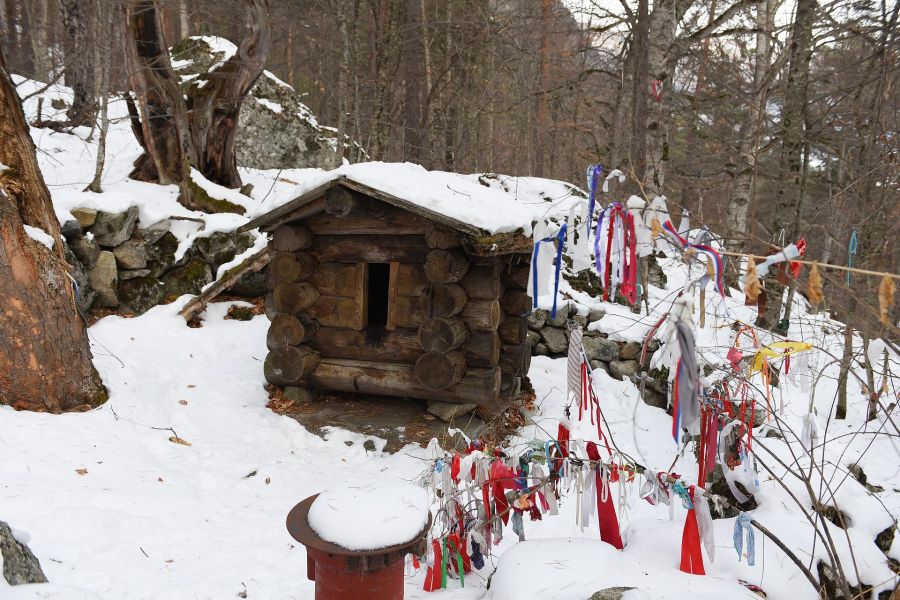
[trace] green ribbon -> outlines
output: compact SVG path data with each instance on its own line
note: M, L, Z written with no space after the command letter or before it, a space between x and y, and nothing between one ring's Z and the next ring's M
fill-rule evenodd
M456 558L458 573L460 578L461 586L464 589L464 571L463 558L461 553L456 543L452 540L449 541L453 546L453 548L456 553Z
M441 567L441 588L443 589L447 588L447 565L448 561L447 548L446 540L442 540L441 545L442 554Z

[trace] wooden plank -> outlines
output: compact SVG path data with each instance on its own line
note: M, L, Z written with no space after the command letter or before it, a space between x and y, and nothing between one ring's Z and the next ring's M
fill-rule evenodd
M310 283L316 286L322 295L353 297L359 292L358 283L358 264L338 263L320 263L310 279Z
M401 296L397 296L395 304L395 326L399 328L418 328L421 324L427 320L423 297Z
M356 269L357 271L357 293L355 294L356 318L356 329L361 330L365 328L367 324L368 296L368 263L357 263Z
M320 353L323 357L373 361L383 360L387 357L394 362L412 365L424 352L419 343L417 331L412 329L397 329L387 332L377 345L372 346L366 338L366 332L347 328L321 327L309 345Z
M425 275L424 266L420 264L408 264L400 263L397 268L397 282L398 286L397 291L397 296L422 296L426 293L429 283Z
M398 289L399 285L398 276L400 263L396 262L390 263L389 280L387 316L386 331L393 331L396 327L396 312L397 308L396 303L398 296Z
M446 225L456 230L472 235L485 235L486 231L465 222L461 221L392 195L388 193L349 179L342 179L341 184L347 187L379 199L393 205L424 217L429 220Z
M465 375L459 383L444 390L430 390L421 385L415 376L413 366L403 364L343 359L322 358L317 368L309 377L309 384L315 388L328 390L445 401L461 403L473 402L488 405L496 402L499 394L501 369L468 369Z
M359 320L357 314L357 299L353 297L332 296L322 295L306 312L318 321L324 327L341 327L355 329L362 329L359 325Z
M469 334L468 338L462 347L465 357L467 365L474 367L495 367L499 365L501 346L500 340L498 334L492 331L474 331Z
M236 283L245 274L258 271L268 264L271 257L268 246L246 259L237 266L227 271L223 276L208 287L199 295L188 302L179 313L185 320L189 320L205 309L208 303L218 295Z
M431 223L422 217L396 207L389 206L387 212L382 216L377 218L371 217L361 218L332 216L324 212L314 215L305 220L304 224L319 235L423 235Z
M421 235L390 236L370 235L341 236L335 235L316 235L311 251L322 262L343 262L388 263L396 261L403 263L424 263L428 250Z
M462 313L462 317L468 327L473 330L487 330L491 331L497 329L503 314L501 310L499 301L495 300L470 300L466 305Z

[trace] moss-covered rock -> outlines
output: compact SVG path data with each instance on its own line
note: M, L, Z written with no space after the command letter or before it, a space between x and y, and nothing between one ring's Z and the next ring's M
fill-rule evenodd
M123 279L119 284L119 297L122 308L135 314L141 314L160 303L165 296L166 286L155 277L151 276Z
M212 281L212 273L209 265L199 257L193 257L187 263L168 272L163 276L162 281L165 287L165 295L164 300L171 301L185 294L199 294L203 287Z
M252 245L253 239L250 234L239 234L231 232L216 232L207 237L198 238L192 248L204 261L210 264L213 273L217 272L219 266L234 259L236 255L242 253Z
M244 207L224 199L212 197L204 188L199 185L192 179L188 179L187 184L190 194L190 208L208 213L230 213L243 214L247 211Z

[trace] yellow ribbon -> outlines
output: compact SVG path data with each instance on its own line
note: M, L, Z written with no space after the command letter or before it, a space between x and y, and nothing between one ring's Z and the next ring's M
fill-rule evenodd
M751 368L751 374L762 371L765 362L767 358L775 358L788 356L797 353L810 350L813 346L809 343L801 342L784 341L782 342L775 342L759 349L754 356L753 362Z

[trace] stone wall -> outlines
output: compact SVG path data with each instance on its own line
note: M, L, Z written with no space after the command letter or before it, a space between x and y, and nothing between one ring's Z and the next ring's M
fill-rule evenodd
M139 221L139 209L131 206L125 213L108 213L87 208L76 208L71 211L75 219L64 224L61 231L67 243L66 258L75 268L73 276L77 285L79 306L85 314L91 309L110 308L123 313L140 314L158 304L173 300L184 294L198 294L204 286L212 281L219 266L229 261L252 245L252 235L221 232L198 238L180 259L175 258L178 241L169 229L173 220L167 219L144 228ZM256 273L241 280L231 291L238 295L253 296L265 294L264 274Z
M536 309L527 319L528 325L527 339L532 348L532 355L540 356L563 357L567 355L569 332L567 324L570 319L584 328L583 348L592 368L601 369L615 379L620 380L629 379L639 384L641 343L610 340L607 334L589 330L589 324L602 320L605 314L602 310L593 310L586 315L577 315L566 304L558 309L555 318L551 318L549 310ZM645 381L643 399L647 404L665 409L668 404L667 395L668 389L667 372L654 369L647 374L649 378ZM659 346L654 339L648 346L648 362Z

